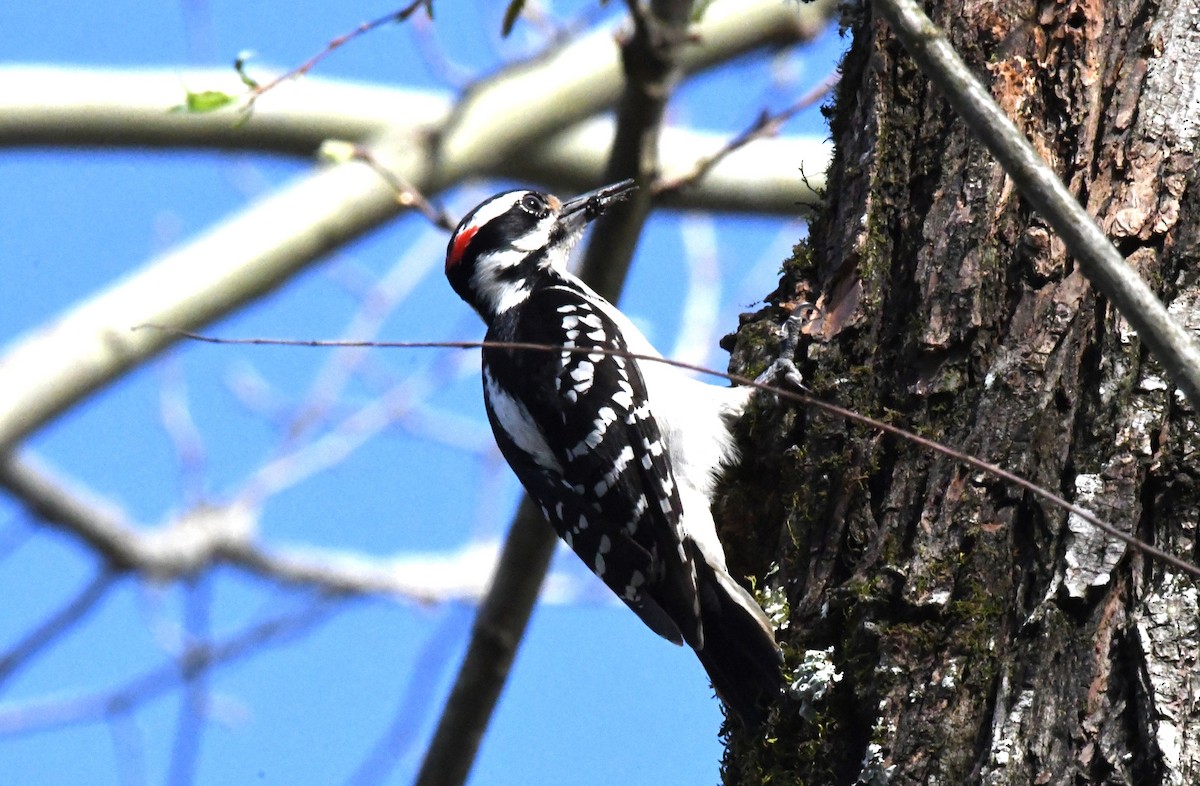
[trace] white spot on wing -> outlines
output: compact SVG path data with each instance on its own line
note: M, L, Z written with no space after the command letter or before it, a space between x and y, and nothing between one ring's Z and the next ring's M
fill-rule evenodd
M585 379L591 379L594 371L594 365L586 361L582 361L570 372L570 376L577 381Z
M630 601L635 601L640 597L639 588L645 584L645 576L641 571L635 570L631 574L630 579L625 588L623 597Z
M595 489L596 496L603 496L608 490L614 486L625 469L634 457L633 449L628 445L626 445L604 477L596 484Z

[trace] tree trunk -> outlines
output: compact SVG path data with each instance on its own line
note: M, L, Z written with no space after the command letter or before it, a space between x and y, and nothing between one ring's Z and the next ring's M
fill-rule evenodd
M802 659L832 647L828 659L842 676L821 696L787 701L765 744L734 730L724 769L729 784L1188 784L1200 782L1200 627L1196 583L998 479L897 439L815 413L763 405L744 423L744 463L727 484L720 515L735 572L756 573L788 603L787 627L779 633L800 684L812 675ZM1009 179L922 76L882 22L862 6L832 116L836 155L825 209L787 267L774 304L820 300L800 364L815 395L993 461L1096 512L1117 526L1194 563L1200 507L1196 417L1122 318L1093 289L1058 240L1015 192ZM1200 132L1200 9L1195 0L931 0L926 8L1038 150L1185 325L1200 326L1200 227L1195 149ZM768 308L743 323L734 350L734 369L753 374L773 351L779 309Z

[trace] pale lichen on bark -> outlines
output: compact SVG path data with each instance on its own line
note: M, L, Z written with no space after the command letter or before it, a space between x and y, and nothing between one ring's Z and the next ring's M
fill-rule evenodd
M1150 32L1154 52L1147 62L1146 94L1155 99L1144 106L1143 130L1149 138L1160 137L1168 146L1186 149L1194 146L1200 134L1200 80L1195 79L1200 70L1200 6L1191 0L1167 0L1162 3Z
M1154 592L1144 597L1134 616L1137 643L1140 647L1145 680L1152 706L1142 713L1152 726L1148 730L1157 746L1164 773L1163 783L1172 786L1184 786L1200 781L1200 632L1197 625L1200 615L1197 587L1191 579L1168 574Z

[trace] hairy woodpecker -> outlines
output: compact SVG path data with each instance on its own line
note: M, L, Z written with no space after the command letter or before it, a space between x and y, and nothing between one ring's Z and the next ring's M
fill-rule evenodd
M482 377L488 417L501 452L554 529L593 572L656 633L674 643L693 647L722 700L747 724L757 725L782 687L781 656L771 624L752 596L730 575L710 510L712 490L722 468L738 460L729 427L741 414L753 390L704 384L667 365L593 350L660 356L626 316L566 269L569 253L588 223L635 188L625 180L564 202L548 194L525 190L506 191L481 203L462 220L448 243L445 271L451 286L487 323L486 341L532 343L562 348L556 352L486 347L482 354Z

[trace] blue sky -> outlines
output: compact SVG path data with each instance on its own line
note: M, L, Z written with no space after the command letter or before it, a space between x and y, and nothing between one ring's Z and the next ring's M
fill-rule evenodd
M0 686L0 783L113 784L170 782L312 784L348 782L389 727L398 755L386 783L410 782L466 643L473 609L459 602L424 606L383 599L347 601L329 607L229 568L187 585L156 586L121 578L85 619ZM474 784L715 783L718 779L720 710L692 653L658 640L561 551L554 568L571 587L571 602L539 607L472 776ZM188 344L134 372L36 434L25 446L58 471L113 501L144 526L159 524L197 500L224 502L287 443L287 431L330 355L329 350ZM0 151L0 248L7 285L0 293L0 341L6 343L311 167L309 161L218 153L22 149ZM387 427L343 462L271 497L261 513L264 538L382 556L451 555L502 536L520 491L492 448L478 391L477 355L379 351L333 407L337 415L352 412L398 381L429 374L437 387L414 416ZM264 65L289 67L310 58L332 37L396 8L385 3L322 4L59 2L0 4L0 62L122 67L226 66L241 50L254 50ZM483 329L443 282L438 258L420 274L420 254L440 256L445 237L410 215L344 249L263 300L209 328L218 335L337 338L361 310L362 292L400 263L415 276L410 296L388 317L381 337L393 340L476 338ZM656 216L635 261L623 307L669 355L682 321L678 293L700 269L679 263L681 232L712 233L712 365L726 364L715 342L768 291L802 223L774 218L690 217L666 213ZM189 624L221 641L268 619L318 613L322 622L214 670L204 684L208 698L193 769L179 743L188 722L177 681L115 718L11 732L29 701L53 699L56 707L162 672ZM0 507L0 656L97 576L98 562L72 539L42 529L8 499ZM842 43L832 31L813 49L708 75L686 89L672 112L702 128L737 132L765 108L781 108L828 75ZM344 47L321 64L318 75L452 91L423 61L408 29L389 26ZM433 33L445 55L468 72L484 74L531 42L526 29L499 45L501 4L438 4ZM163 420L164 403L185 402L198 452L186 460ZM454 217L503 184L472 184L443 197ZM787 133L824 133L820 114L811 110L788 126ZM789 78L772 86L769 73Z

